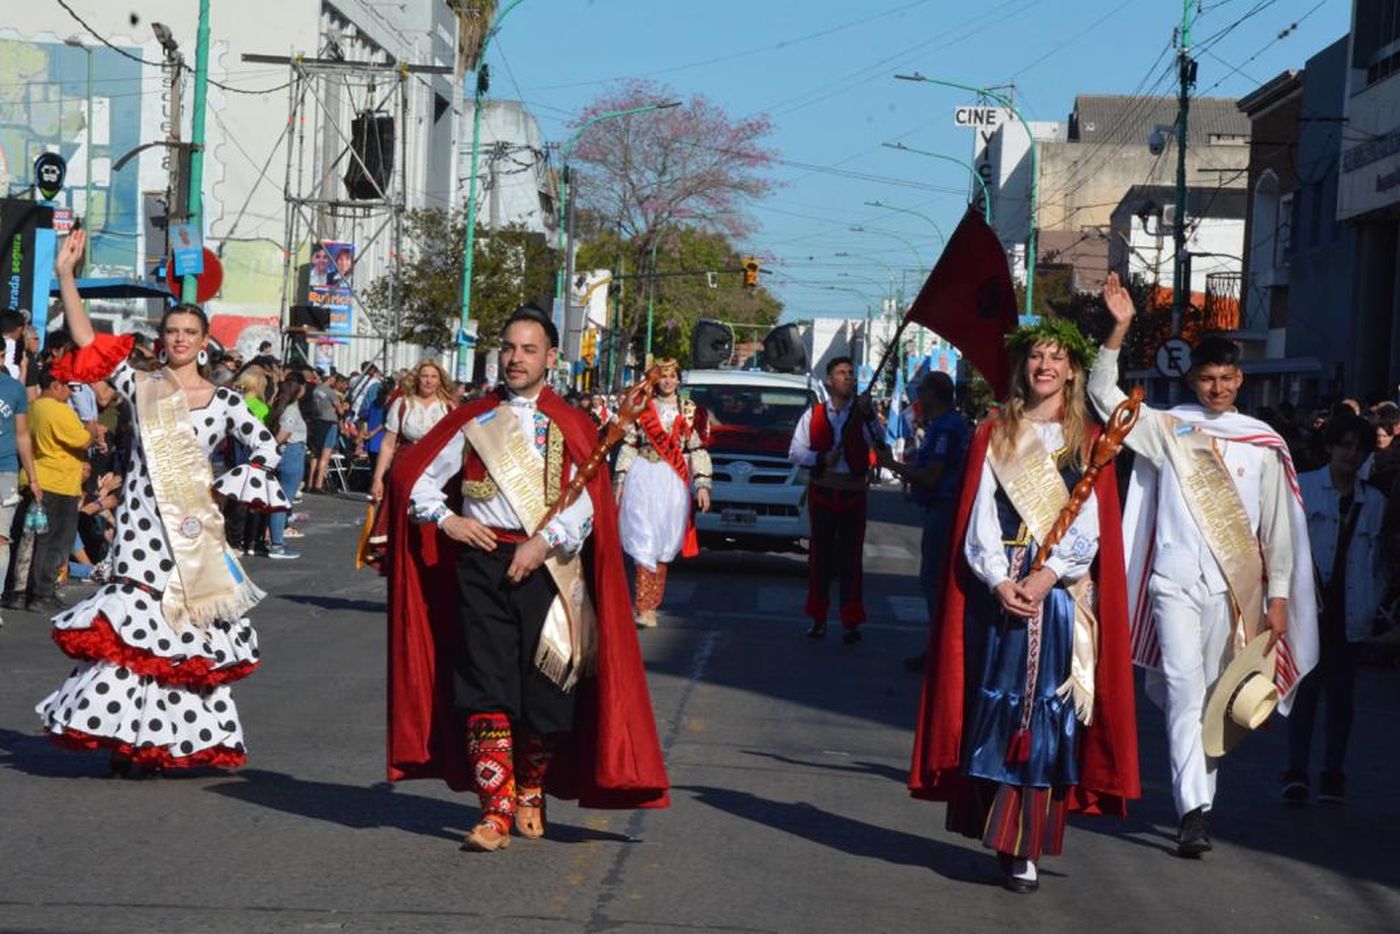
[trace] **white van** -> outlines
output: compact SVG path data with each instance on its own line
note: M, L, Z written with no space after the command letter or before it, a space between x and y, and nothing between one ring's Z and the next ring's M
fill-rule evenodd
M714 471L710 513L696 513L696 528L703 547L769 551L805 551L808 535L806 472L788 462L788 451L793 433L802 413L820 398L822 384L806 376L735 369L688 370L680 392L708 410L710 431L709 449Z

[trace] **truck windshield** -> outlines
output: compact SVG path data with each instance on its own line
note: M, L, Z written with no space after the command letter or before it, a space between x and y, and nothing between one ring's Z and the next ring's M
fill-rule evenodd
M702 385L682 388L682 393L709 411L711 425L759 428L792 432L804 411L815 401L814 393L807 389L735 385Z

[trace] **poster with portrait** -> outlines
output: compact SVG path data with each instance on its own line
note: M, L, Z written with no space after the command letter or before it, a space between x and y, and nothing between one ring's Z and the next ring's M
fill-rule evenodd
M353 334L354 279L356 252L355 244L336 241L316 241L312 244L308 274L308 304L328 309L330 316L326 334L348 336Z

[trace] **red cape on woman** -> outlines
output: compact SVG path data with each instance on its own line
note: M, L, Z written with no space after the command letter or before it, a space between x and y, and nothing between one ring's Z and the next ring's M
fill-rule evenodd
M1111 466L1100 473L1095 488L1099 512L1100 543L1092 572L1098 596L1099 644L1092 723L1081 730L1080 781L1070 794L1070 809L1090 814L1125 815L1128 801L1140 796L1135 714L1120 511L1115 470ZM970 686L975 689L975 655L967 652L965 608L968 588L985 586L972 573L964 555L963 543L986 456L993 419L979 425L970 447L945 577L944 597L932 627L916 731L909 787L913 796L929 800L961 802L970 782L962 772L964 731Z
M450 660L463 650L457 618L456 544L431 525L417 525L407 518L411 488L439 452L468 421L501 404L495 395L455 408L393 464L386 500L389 511L388 779L440 778L457 791L474 787L467 757L464 717L452 706ZM598 808L667 807L669 785L658 739L632 614L608 472L604 466L586 488L594 506L593 529L583 556L598 620L596 673L579 683L574 731L561 741L546 780L547 793ZM539 396L538 409L561 427L569 456L576 465L585 462L597 444L597 426L588 414L569 406L547 387ZM460 492L456 483L449 492L455 498Z

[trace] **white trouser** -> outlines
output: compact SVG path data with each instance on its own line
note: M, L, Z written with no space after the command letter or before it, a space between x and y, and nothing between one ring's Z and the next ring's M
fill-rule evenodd
M1155 572L1149 579L1149 590L1161 651L1164 678L1166 685L1166 712L1174 802L1179 817L1199 807L1211 808L1216 786L1216 760L1208 758L1203 751L1202 720L1207 694L1222 670L1231 629L1231 616L1228 592L1211 593L1203 576L1187 588Z

